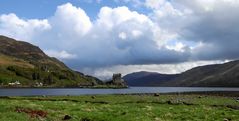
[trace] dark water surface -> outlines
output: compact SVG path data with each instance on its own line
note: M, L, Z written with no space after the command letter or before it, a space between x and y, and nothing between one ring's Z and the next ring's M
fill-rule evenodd
M168 93L187 92L193 92L212 91L239 91L239 88L225 88L197 87L128 87L130 88L120 89L92 89L72 88L59 88L45 89L47 88L41 89L28 88L10 89L3 89L5 88L0 89L0 96L29 96L52 95L56 96L71 95L87 95L106 94L123 94L150 93Z

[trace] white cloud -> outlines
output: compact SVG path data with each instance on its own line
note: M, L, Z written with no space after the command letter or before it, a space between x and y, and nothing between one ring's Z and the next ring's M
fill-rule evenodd
M235 45L239 44L238 37L239 27L236 26L239 25L239 16L236 11L239 11L239 1L233 0L189 0L169 1L165 1L158 4L154 3L155 7L150 6L152 10L151 19L159 25L160 30L169 33L166 35L175 35L171 40L184 41L192 42L196 45L186 45L191 51L191 55L190 59L201 60L229 59L239 59L238 55L239 49ZM168 41L163 42L159 43L160 47L163 44L164 47L165 43L168 48L172 45L167 45ZM147 5L151 2L157 2L152 0L148 0L145 4ZM169 40L171 39L163 39L165 40ZM162 35L158 38L163 37ZM199 45L201 46L194 46Z
M145 23L152 24L151 20L145 15L137 13L136 11L130 11L127 6L123 6L121 7L114 8L106 7L102 7L98 15L97 24L105 27L107 27L103 29L107 29L111 30L113 26L116 26L122 23L126 22L137 21L135 22L143 24Z
M125 32L121 32L120 34L119 32L119 38L121 38L123 40L127 39L127 36Z
M73 59L77 57L77 55L73 54L71 54L63 50L63 51L48 50L45 50L44 52L51 57L55 57L62 60L69 59Z
M161 7L162 5L166 3L166 0L146 0L145 2L145 6L153 9L157 9Z
M134 35L132 36L136 38L140 37L143 33L141 31L137 30L133 30L131 34Z
M72 51L78 51L77 48L78 45L85 42L82 41L87 41L82 39L90 32L93 26L91 21L89 17L85 12L83 9L75 7L71 3L67 3L57 7L56 11L54 15L48 18L48 22L53 27L49 30L41 33L33 39L35 40L39 40L36 44L43 48L45 50L52 50L50 49L59 50L66 50L67 52L76 53Z
M8 14L6 14L0 15L0 33L7 36L22 40L29 41L33 38L32 37L39 33L43 31L48 30L51 28L51 25L49 24L47 19L40 20L34 19L25 20L21 19L14 14L12 13Z
M180 42L177 42L176 44L172 46L168 45L166 45L166 48L172 50L174 50L180 52L184 52L185 50L186 45Z
M146 15L132 10L125 6L113 8L109 7L102 7L95 20L90 20L90 18L84 10L69 3L58 6L55 13L51 17L44 19L23 19L14 14L6 14L0 15L0 34L31 42L39 46L50 55L64 60L68 65L77 69L94 69L98 70L105 67L111 68L120 67L127 70L121 73L129 72L130 68L135 71L139 68L147 70L149 66L157 70L163 69L167 72L182 72L179 70L173 71L174 63L192 61L190 64L193 65L193 61L234 59L238 58L239 18L237 11L239 11L239 2L235 0L182 0L178 1L158 0L145 0L144 5L153 12ZM106 69L102 75L113 74ZM193 67L183 64L179 68L188 67ZM124 2L132 3L132 0L127 0ZM162 66L162 64L170 64L170 66ZM133 1L137 4L137 0ZM145 66L140 67L141 64ZM154 66L159 64L161 66ZM118 71L118 69L111 69ZM210 62L215 63L215 61Z
M78 8L74 6L70 3L66 3L66 4L59 6L58 6L54 16L51 18L50 19L50 24L57 29L59 28L60 29L59 32L63 34L70 34L80 35L84 35L91 29L92 25L92 24L89 17L88 16L85 12L85 11L80 8Z
M37 35L29 36L29 40L31 40L43 49L51 56L53 56L63 60L70 66L78 69L87 67L91 68L109 66L120 65L141 64L164 63L177 60L181 62L183 57L188 55L181 54L177 54L178 52L163 47L167 40L172 38L170 34L161 30L148 16L129 10L126 6L114 8L106 7L102 7L98 15L98 18L93 22L91 22L87 14L80 8L78 8L69 3L58 6L54 15L45 20L36 20L46 22L49 27L45 27L45 30L41 32L38 31ZM26 34L19 34L20 38L24 37ZM20 21L24 21L16 16ZM120 39L126 40L128 41L120 41ZM159 43L161 43L159 48ZM7 22L2 24L6 24Z

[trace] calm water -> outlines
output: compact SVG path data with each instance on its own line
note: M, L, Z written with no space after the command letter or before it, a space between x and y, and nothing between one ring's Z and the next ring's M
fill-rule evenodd
M85 95L104 94L126 94L145 93L162 93L181 92L189 92L208 91L239 91L239 88L219 88L193 87L129 87L131 88L123 89L83 89L69 88L65 89L61 88L57 89L58 88L52 89L29 89L31 88L23 89L0 89L0 96L31 96L50 95L59 95L57 96L66 95Z

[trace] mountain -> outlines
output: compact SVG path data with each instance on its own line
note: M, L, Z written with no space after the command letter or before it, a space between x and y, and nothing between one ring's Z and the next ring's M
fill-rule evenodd
M239 61L232 61L227 63L221 64L210 65L198 67L191 69L181 74L180 75L180 76L174 79L174 80L167 83L164 85L177 86L191 86L196 87L194 86L205 87L239 87Z
M210 65L197 67L189 70L180 74L172 75L168 75L156 73L146 72L141 73L143 72L129 74L123 77L129 85L130 86L172 86L193 87L239 87L239 61L238 61L227 62L229 63Z
M162 74L154 72L150 72L142 71L141 72L137 72L129 74L123 77L123 78L129 86L159 86L167 82L167 81L171 81L172 80L178 76L177 74Z
M40 48L29 43L21 41L17 41L13 39L4 36L0 36L0 86L7 86L11 83L15 82L19 82L21 86L26 87L30 87L35 86L41 84L48 87L68 87L91 86L101 82L101 81L95 77L87 76L82 73L74 71L69 68L63 63L55 58L50 57L45 54Z

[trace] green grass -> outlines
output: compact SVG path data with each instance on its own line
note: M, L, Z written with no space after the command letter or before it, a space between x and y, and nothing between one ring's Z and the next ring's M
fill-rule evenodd
M96 96L64 96L56 97L58 96L44 97L20 97L0 98L0 121L24 121L28 120L33 121L57 121L61 120L66 115L70 115L72 118L69 120L76 121L172 121L189 121L193 120L204 121L216 121L214 120L222 121L226 119L234 121L239 121L239 110L234 109L230 107L239 107L239 103L232 97L209 96L189 95L162 95L158 96L148 95L98 95ZM28 114L23 112L19 113L14 110L18 107L35 110L42 110L48 113L46 118L39 117L32 117Z

